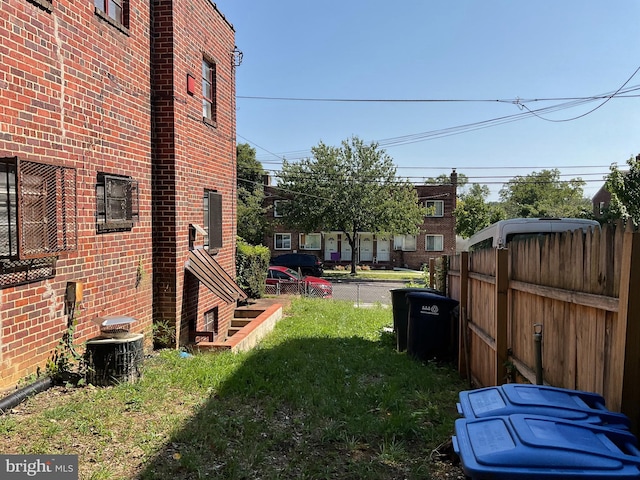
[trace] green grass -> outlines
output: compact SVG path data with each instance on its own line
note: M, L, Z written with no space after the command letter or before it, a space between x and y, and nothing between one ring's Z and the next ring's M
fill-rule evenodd
M81 479L183 479L202 478L247 479L412 479L439 478L432 453L452 436L457 393L465 387L452 367L420 363L395 350L394 337L381 329L393 322L390 309L356 309L344 302L302 299L294 301L290 310L258 348L246 353L202 354L186 359L169 350L146 360L142 379L134 384L123 384L115 387L54 390L40 394L18 408L16 413L0 416L0 449L4 454L19 453L79 454Z

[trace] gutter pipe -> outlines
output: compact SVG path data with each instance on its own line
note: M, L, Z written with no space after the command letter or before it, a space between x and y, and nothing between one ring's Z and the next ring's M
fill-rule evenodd
M50 388L54 385L54 380L48 376L42 378L31 384L16 391L1 399L0 400L0 412L4 413L13 408L31 396L44 391Z

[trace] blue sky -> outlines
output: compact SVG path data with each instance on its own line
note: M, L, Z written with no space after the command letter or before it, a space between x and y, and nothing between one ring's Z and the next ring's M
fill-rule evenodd
M332 146L355 135L366 141L377 141L394 160L398 174L415 182L457 169L475 183L488 184L495 199L500 188L509 178L548 168L559 168L563 179L579 177L586 181L585 196L591 196L600 188L612 162L623 165L630 156L640 153L640 97L640 71L632 77L640 65L639 0L532 0L400 0L394 3L377 0L328 0L320 3L297 0L217 0L217 7L235 27L237 47L243 52L243 61L237 70L237 140L252 144L264 168L276 174L284 158L291 160L310 156L310 149L321 141ZM615 93L623 86L622 93L610 99L577 100ZM327 100L341 98L350 102L278 100L274 98ZM395 100L382 102L352 100Z

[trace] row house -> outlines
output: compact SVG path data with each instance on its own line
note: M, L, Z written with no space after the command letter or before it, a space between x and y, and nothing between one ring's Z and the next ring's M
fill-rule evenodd
M0 389L7 388L44 368L66 332L72 331L76 346L100 334L96 319L118 315L134 319L131 331L144 334L145 349L152 348L154 326L164 326L173 346L187 343L190 330L208 328L224 336L237 300L243 296L232 279L235 275L235 48L233 27L209 0L166 2L158 0L104 0L65 2L57 0L4 0L0 17Z
M456 206L457 175L454 169L450 177L450 183L440 184L416 185L419 201L430 209L417 235L388 235L371 232L358 232L356 260L358 265L379 269L405 268L420 269L429 264L430 259L453 254L456 248L455 219L453 212ZM278 203L287 201L287 196L280 191L277 186L271 185L270 178L265 176L265 204L272 229L264 238L264 244L270 249L272 257L287 253L311 253L322 259L326 268L349 265L354 254L344 233L331 231L301 232L287 228L278 212Z

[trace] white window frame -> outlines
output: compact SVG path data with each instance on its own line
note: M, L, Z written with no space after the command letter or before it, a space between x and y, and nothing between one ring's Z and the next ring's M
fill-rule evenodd
M311 233L307 234L301 233L299 235L299 248L302 250L321 250L322 242L321 233Z
M278 212L278 205L282 204L288 201L289 200L274 200L273 203L273 214L274 218L281 218L285 216L283 214Z
M274 250L291 250L291 233L275 233L274 236ZM281 247L278 247L278 237L280 237L280 243ZM288 240L288 246L286 246L287 238Z
M417 235L394 235L394 250L411 251L417 251Z
M217 110L216 71L216 64L214 61L207 58L203 58L202 63L202 97L203 119L210 123L215 124L217 119Z
M444 249L444 237L443 235L435 234L429 234L425 235L425 251L443 251ZM434 248L430 249L429 246L429 240L430 238L434 239ZM439 246L441 248L436 248L439 247L435 243L435 239L439 239Z
M434 209L433 213L428 212L426 217L444 217L444 200L428 200L424 202L427 209L435 208Z

